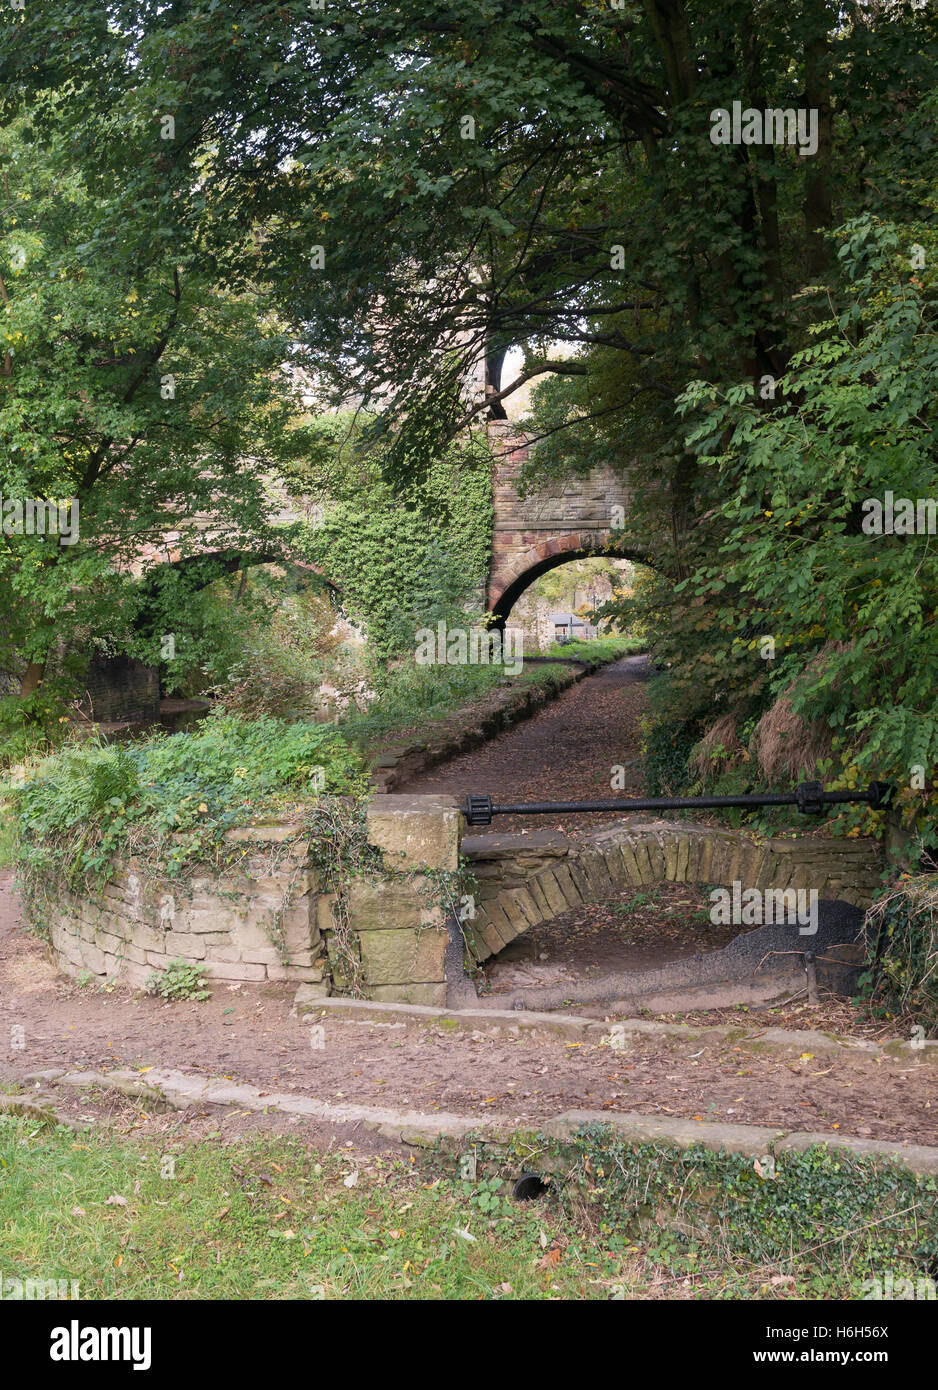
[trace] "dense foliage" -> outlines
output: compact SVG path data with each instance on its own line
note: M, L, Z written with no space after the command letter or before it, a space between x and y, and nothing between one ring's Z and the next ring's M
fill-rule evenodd
M73 746L34 767L27 782L11 795L18 829L17 855L32 922L42 929L44 908L65 888L97 889L110 877L113 856L139 856L155 875L176 879L200 862L222 863L242 849L225 847L227 830L286 812L321 795L358 794L365 784L362 761L332 725L286 724L271 718L248 720L218 712L193 731L129 744Z
M867 925L867 937L871 964L863 984L875 1009L889 1018L915 1021L929 1038L938 1036L938 893L930 876L903 878L876 906Z
M0 294L5 306L0 343L0 489L6 506L29 498L65 504L71 534L30 533L30 525L4 525L0 540L0 693L7 697L0 722L44 714L55 694L73 692L91 650L131 650L158 662L194 587L179 579L170 612L147 612L148 589L134 581L134 566L148 545L184 557L200 546L199 513L211 512L213 546L221 551L257 547L269 533L262 476L278 455L290 406L282 363L289 339L252 284L226 291L182 237L173 199L159 216L124 192L106 191L78 168L54 105L42 135L20 117L0 131L0 161L6 198L0 240ZM122 137L130 154L134 136Z
M938 1181L864 1157L829 1151L823 1146L758 1158L693 1146L678 1153L668 1146L635 1145L601 1124L586 1124L564 1149L568 1171L562 1198L574 1208L585 1203L609 1240L632 1244L650 1226L674 1272L693 1272L726 1261L742 1281L754 1270L800 1272L806 1251L811 1251L814 1297L843 1293L846 1270L858 1297L865 1280L882 1276L883 1270L928 1280L938 1253ZM729 1283L727 1297L739 1293Z
M937 829L938 793L933 771L938 753L936 693L938 574L933 534L876 534L867 523L873 500L935 498L938 450L933 400L937 370L935 233L918 232L929 249L926 268L910 270L911 233L864 218L843 231L839 250L848 285L834 315L815 324L810 345L794 356L783 378L784 405L763 410L744 385L722 390L700 383L689 388L681 403L694 423L688 441L710 472L713 504L707 523L708 553L673 593L683 610L674 617L665 647L672 662L670 706L683 716L731 715L741 732L771 701L786 691L795 715L822 724L830 740L829 769L848 787L877 779L895 782L903 817L929 839Z
M485 470L461 492L444 451L469 423L539 378L531 424L540 438L529 473L533 482L607 463L629 470L636 494L617 551L653 563L659 578L638 599L664 672L658 746L719 732L719 776L783 782L812 771L848 785L875 776L899 783L904 821L927 838L934 833L935 706L928 682L934 602L929 538L865 535L859 511L866 495L930 496L935 468L931 418L938 15L908 0L881 5L805 0L779 10L728 0L721 4L546 5L539 0L499 0L470 10L449 0L337 0L320 10L300 0L125 0L100 8L56 0L34 15L5 14L0 59L10 130L25 119L44 149L68 148L79 191L94 188L95 274L112 274L115 220L133 210L125 240L141 266L140 303L165 288L165 247L183 248L184 285L213 288L218 313L268 306L267 324L289 323L292 359L325 391L368 412L324 527L308 531L309 555L339 576L383 659L406 650L422 611L452 612L484 570ZM811 143L713 143L713 111L741 107L796 109L810 117ZM292 432L293 459L329 457L311 432ZM484 391L461 393L463 371L484 357ZM766 760L765 718L792 753ZM516 381L500 380L509 346L524 348ZM225 361L256 339L228 328ZM841 823L855 833L878 823L857 813Z
M469 435L413 473L406 484L395 486L388 474L388 448L374 446L363 459L354 449L363 429L360 422L340 414L318 418L307 432L310 453L283 469L290 490L325 499L316 524L300 523L290 533L294 551L319 566L338 587L344 610L367 630L371 654L379 661L415 652L417 630L443 620L465 627L468 610L481 613L488 567L493 513L490 452L482 436Z

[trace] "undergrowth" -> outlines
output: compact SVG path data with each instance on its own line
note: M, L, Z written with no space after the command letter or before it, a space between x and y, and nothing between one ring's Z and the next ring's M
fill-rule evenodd
M517 1136L514 1145L523 1144L525 1168L557 1175L552 1183L561 1205L580 1230L587 1231L608 1251L643 1253L646 1272L651 1265L672 1282L706 1287L706 1297L742 1298L764 1282L766 1289L798 1285L801 1297L865 1297L863 1285L887 1272L933 1280L938 1272L938 1177L916 1175L901 1167L821 1146L757 1158L695 1146L681 1150L661 1144L635 1145L606 1125L590 1123L566 1141L545 1141L537 1136ZM481 1175L517 1171L518 1156L497 1145L479 1146Z
M41 928L42 905L55 903L62 890L93 891L109 880L115 857L139 859L155 878L180 879L200 863L220 869L238 853L225 838L228 830L276 815L288 816L320 796L362 793L367 783L361 760L332 725L286 724L271 718L248 720L218 712L192 730L130 744L87 744L72 746L32 767L23 786L9 789L17 827L16 861L28 917Z
M929 1037L938 1037L938 887L932 874L913 878L903 878L877 902L868 917L866 931L871 965L860 982L868 989L872 1010L880 1016L914 1019Z

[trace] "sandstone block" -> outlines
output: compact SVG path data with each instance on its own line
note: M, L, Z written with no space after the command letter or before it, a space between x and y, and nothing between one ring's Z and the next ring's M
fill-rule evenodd
M240 962L227 963L214 961L206 961L206 976L210 979L238 981L258 981L264 979L266 975L266 967L260 964Z
M427 906L415 887L406 882L355 879L349 886L347 896L349 923L355 930L368 931L383 929L401 930L416 929L424 923Z
M376 985L412 982L436 982L445 980L444 957L448 937L444 929L430 928L419 932L389 930L364 932L359 935L365 982Z
M193 934L168 931L165 938L164 949L172 958L177 956L187 959L203 960L206 954L206 949L203 938Z
M389 794L380 794L373 797L368 807L368 839L381 850L385 866L391 870L427 867L455 871L458 867L462 817L455 798L443 795L412 796Z

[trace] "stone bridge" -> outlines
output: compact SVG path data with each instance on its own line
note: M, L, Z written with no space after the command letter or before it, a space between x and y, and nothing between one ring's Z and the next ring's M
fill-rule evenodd
M626 482L609 468L593 469L588 475L565 480L549 490L519 496L519 476L528 454L528 446L509 421L492 421L487 428L493 456L493 499L495 512L486 608L504 620L525 589L542 573L568 561L603 553L645 562L648 556L623 546L613 533L628 513L632 498Z
M492 477L494 518L486 593L486 610L506 619L517 599L539 575L567 561L604 553L645 562L649 556L625 545L615 532L627 515L633 498L625 480L608 468L595 469L586 475L560 481L552 488L520 496L519 477L530 452L528 442L511 422L497 419L486 424L493 461ZM167 563L183 570L215 561L219 573L277 560L320 573L314 566L252 545L249 537L234 544L229 536L221 543L213 529L211 516L199 515L192 524L198 538L184 550L182 532L168 532L160 545L151 545L141 550L131 569L137 576ZM282 498L270 520L275 524L297 520L304 514Z
M628 514L632 496L626 482L607 468L592 470L588 475L566 480L547 490L519 496L519 476L530 449L527 442L510 421L488 421L487 429L493 460L494 521L484 607L503 623L521 594L539 575L567 561L603 554L645 562L649 557L625 544L616 530ZM168 530L158 543L142 546L128 566L129 572L150 588L165 565L196 574L200 583L258 564L278 563L318 576L335 590L328 573L281 550L272 538L262 545L249 535L239 536L220 529L212 515L200 513L189 520L188 531ZM157 718L159 713L159 672L141 663L119 656L92 660L85 684L97 720L122 722ZM273 502L269 521L274 525L296 520L307 514L282 495Z
M626 998L660 1011L715 1007L775 998L802 989L809 964L812 978L832 988L852 987L862 950L857 943L865 911L879 883L884 860L883 848L873 839L834 840L802 835L757 841L730 829L637 815L623 819L578 841L555 831L461 836L463 822L458 804L446 796L377 795L369 806L369 839L382 849L386 868L453 870L460 864L472 875L471 910L458 925L449 919L451 947L440 959L444 984L417 980L408 993L413 1002L473 1008L475 992L462 975L463 951L470 965L483 962L541 923L592 904L607 902L623 890L670 882L759 890L763 896L774 889L773 908L785 893L790 904L800 891L817 894L817 920L803 933L792 912L781 922L773 911L755 929L743 927L728 947L670 962L658 969L611 977L609 988L563 985L551 994L533 990L508 1000L515 1007L558 1007L571 997ZM358 924L361 936L389 924L372 897Z
M522 497L519 491L520 474L529 454L529 442L509 420L492 420L485 426L493 459L492 481L494 517L486 591L486 609L504 619L527 586L544 572L567 561L603 553L646 562L649 556L625 545L616 532L628 514L633 497L627 481L608 468L599 468ZM262 545L251 535L234 536L229 527L222 531L210 513L198 513L190 519L187 530L168 530L158 542L142 545L127 567L135 577L153 576L163 566L204 572L212 577L257 564L282 563L319 575L331 585L330 576L317 567L291 555L277 544L275 531ZM309 510L292 503L282 490L272 504L268 522L274 527L309 517Z
M553 832L465 837L460 806L449 795L378 795L368 805L368 839L382 861L328 890L312 864L308 839L300 824L248 827L228 832L248 853L230 873L217 879L205 874L185 887L148 882L142 865L116 865L112 882L93 899L65 893L43 924L61 968L140 986L175 959L203 964L210 978L225 981L297 981L307 997L350 992L349 961L359 961L359 989L372 1000L454 1008L481 1007L464 967L477 965L543 921L615 897L621 890L664 882L818 893L821 909L807 934L794 921L747 927L725 948L671 962L658 969L611 977L615 993L603 995L603 982L586 982L596 998L628 999L658 1012L774 999L804 988L806 976L835 988L846 971L850 985L863 955L859 938L863 917L883 868L883 849L873 840L825 840L813 835L757 841L727 829L632 816L577 842ZM512 1007L559 1007L581 986L563 984L552 999L507 997ZM456 872L469 870L473 883L457 885Z

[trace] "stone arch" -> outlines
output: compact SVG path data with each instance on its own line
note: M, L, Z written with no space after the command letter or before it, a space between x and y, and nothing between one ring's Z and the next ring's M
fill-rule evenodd
M621 537L614 531L581 530L560 533L546 537L519 553L490 580L488 600L489 610L503 625L520 596L540 575L560 565L579 559L602 557L625 559L647 565L653 564L649 556L633 547L624 544Z
M338 586L317 566L284 553L264 550L252 551L236 548L224 548L215 550L196 551L183 556L179 550L168 549L166 557L149 566L141 576L143 582L159 573L164 566L171 567L180 572L203 570L206 582L210 583L226 574L231 574L245 568L269 564L276 564L317 575L333 590L338 592Z
M197 590L203 588L226 576L247 568L270 564L275 564L318 577L325 585L334 604L341 595L341 589L320 568L283 552L241 549L237 547L197 550L184 555L170 543L162 553L152 547L146 557L148 563L137 575L137 582L142 594L142 604L134 619L134 630L141 635L152 635L156 630L157 599L160 576L171 570L191 577ZM159 717L162 676L161 668L133 660L134 679L149 690L145 718L152 719ZM123 668L129 659L120 654L106 663L98 679L100 701L102 693L105 702L110 701L112 688L120 679Z
M151 607L161 575L171 568L178 573L194 576L196 589L205 587L226 575L234 574L243 569L269 564L275 564L316 576L325 584L334 598L342 593L337 584L318 567L287 554L263 550L254 551L232 547L213 550L200 550L184 555L178 550L168 549L163 558L155 554L150 558L154 560L139 576L138 582L146 597L135 624L138 630L146 630L146 626L151 620Z
M464 840L462 850L480 885L476 917L464 925L469 951L478 963L496 954L529 929L575 908L606 901L625 888L664 882L686 882L717 886L768 889L816 889L819 899L839 900L857 907L867 907L878 884L882 858L880 848L874 840L773 839L760 844L739 833L687 823L624 823L598 832L580 844L549 831L523 836L480 836Z

